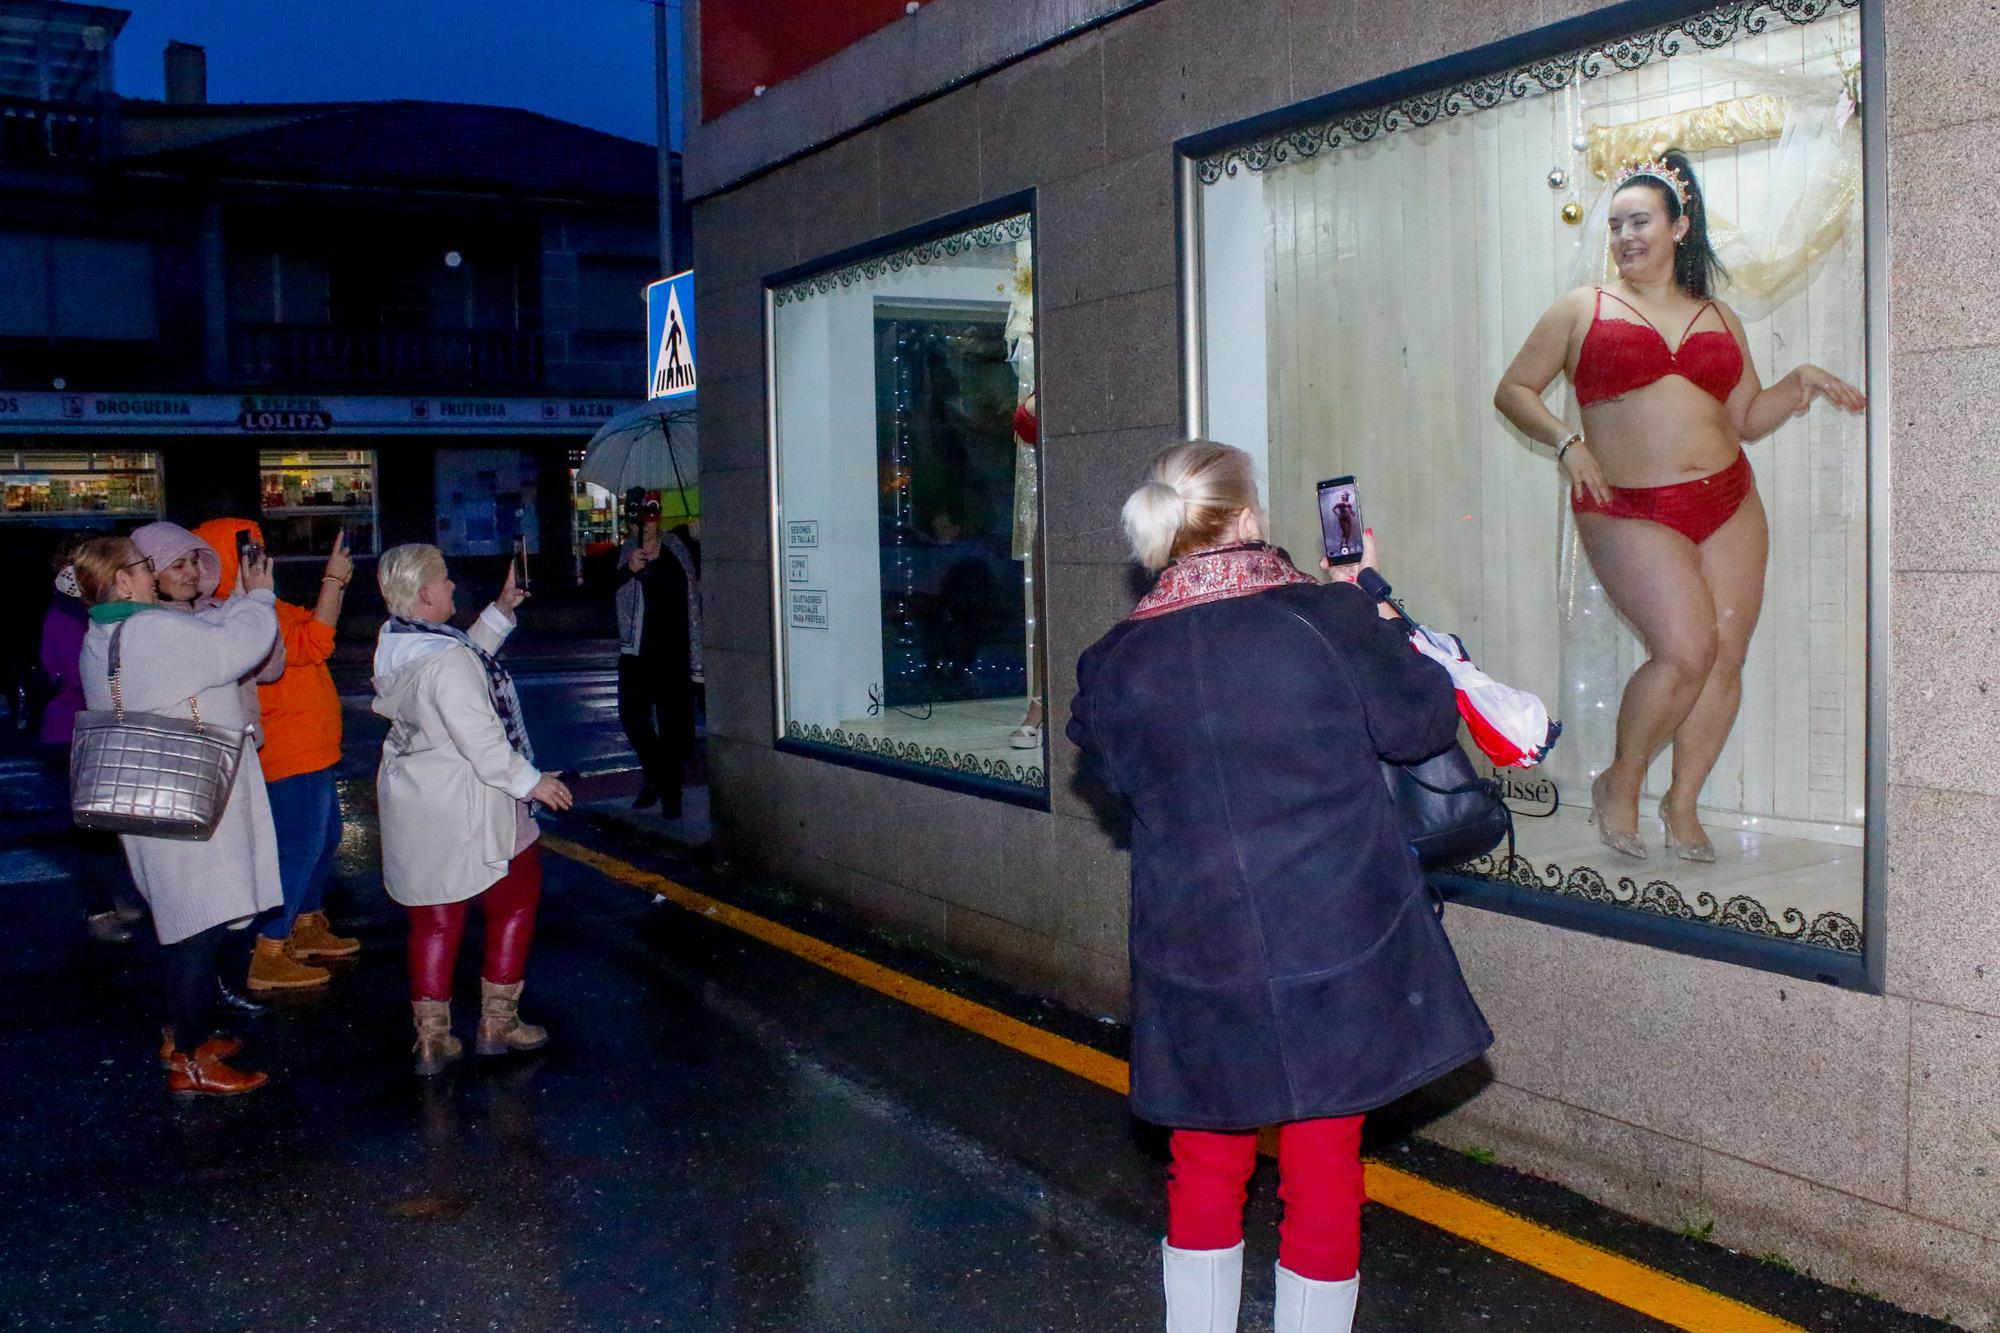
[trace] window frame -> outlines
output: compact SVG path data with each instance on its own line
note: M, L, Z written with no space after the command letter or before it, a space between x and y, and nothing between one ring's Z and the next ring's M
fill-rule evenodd
M762 280L763 348L770 595L774 748L779 751L1034 810L1053 810L1053 748L1048 718L1047 577L1037 580L1033 613L1042 629L1035 642L1035 660L1028 664L1031 680L1039 669L1046 711L1038 766L1043 780L1040 788L970 773L787 736L786 589L777 408L776 293L781 288L877 256L1002 219L1026 214L1035 248L1034 322L1039 333L1043 317L1040 226L1036 191L1032 188L1001 196L765 275ZM1037 554L1048 569L1046 464L1037 470ZM1037 361L1038 416L1046 422L1049 401Z
M1872 994L1884 992L1887 948L1888 696L1892 657L1888 430L1890 421L1886 42L1884 0L1857 0L1861 30L1862 123L1865 365L1869 407L1864 430L1867 504L1865 784L1860 954L1850 954L1703 922L1684 921L1625 906L1586 901L1465 874L1431 874L1432 886L1447 900L1569 929ZM1174 144L1184 437L1199 438L1206 422L1205 349L1199 165L1204 158L1300 128L1477 80L1513 73L1555 56L1604 45L1716 9L1715 0L1631 0L1181 139Z

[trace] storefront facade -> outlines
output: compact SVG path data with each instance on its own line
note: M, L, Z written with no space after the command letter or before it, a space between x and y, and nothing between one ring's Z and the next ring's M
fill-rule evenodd
M1312 481L1353 472L1400 593L1566 717L1569 733L1546 769L1515 776L1520 852L1447 877L1448 927L1500 1040L1485 1068L1435 1094L1428 1134L1546 1175L1666 1226L1714 1225L1715 1239L1977 1325L2000 1312L2000 898L1987 890L2000 798L1989 757L2000 714L1946 645L1983 641L2000 555L1974 499L1989 488L1979 423L1995 414L1993 271L1951 219L1988 189L1970 161L2000 110L1972 69L2000 32L1976 6L1881 3L1357 6L1317 0L1112 0L997 16L968 0L937 0L744 99L704 71L730 109L688 122L702 332L705 623L715 815L726 853L1076 1005L1116 1015L1123 1007L1127 862L1062 736L1078 653L1127 613L1144 585L1122 547L1117 509L1160 445L1207 434L1259 455L1276 537L1297 554L1317 540ZM1700 803L1722 853L1716 865L1616 863L1581 826L1581 797L1609 742L1596 715L1637 659L1576 554L1548 450L1517 435L1490 407L1498 375L1542 310L1565 290L1603 281L1602 206L1622 151L1687 146L1718 217L1747 341L1766 384L1807 359L1867 389L1865 417L1815 411L1750 449L1771 531L1764 616L1744 671L1744 707ZM1016 745L1039 697L1047 715L1031 746Z
M574 494L573 455L625 403L611 398L427 398L321 395L124 394L11 392L0 396L0 541L29 558L60 529L123 529L160 518L191 525L220 514L256 517L278 559L322 557L340 530L357 557L366 559L401 541L433 541L452 558L504 557L521 536L552 578L568 575L589 528Z

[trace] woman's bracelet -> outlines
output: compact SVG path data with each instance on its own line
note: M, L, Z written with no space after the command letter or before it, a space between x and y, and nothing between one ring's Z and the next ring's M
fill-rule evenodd
M349 581L348 579L343 579L330 575L323 575L322 580L323 583L334 583L344 591Z
M1556 449L1554 457L1559 464L1563 461L1565 455L1571 447L1583 443L1585 437L1581 431L1572 433L1560 443Z

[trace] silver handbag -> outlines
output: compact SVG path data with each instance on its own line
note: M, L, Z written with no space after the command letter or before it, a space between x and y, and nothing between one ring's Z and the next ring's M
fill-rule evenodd
M112 632L107 665L114 710L84 710L77 715L71 754L71 806L74 823L81 828L172 839L202 841L211 837L224 814L241 759L243 734L228 735L202 723L195 698L189 698L192 720L124 709L120 685L120 624Z

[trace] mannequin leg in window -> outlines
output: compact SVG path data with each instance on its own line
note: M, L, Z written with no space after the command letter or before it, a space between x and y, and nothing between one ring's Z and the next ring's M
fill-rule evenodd
M1041 744L1041 733L1044 722L1044 703L1038 646L1037 587L1040 560L1038 548L1023 561L1024 637L1024 672L1027 685L1027 702L1023 720L1009 735L1009 746L1016 749L1038 749Z
M1643 860L1647 852L1637 833L1638 803L1650 761L1686 721L1715 665L1718 650L1715 606L1696 545L1678 532L1651 521L1580 512L1575 519L1593 568L1614 607L1634 625L1650 655L1627 683L1620 703L1614 760L1592 783L1593 816L1604 844L1623 854Z
M1671 784L1659 807L1669 849L1684 860L1713 861L1715 853L1695 811L1698 797L1732 731L1742 696L1742 669L1761 611L1769 543L1766 514L1754 491L1727 522L1696 549L1714 603L1717 626L1717 649L1714 663L1695 704L1674 735Z

